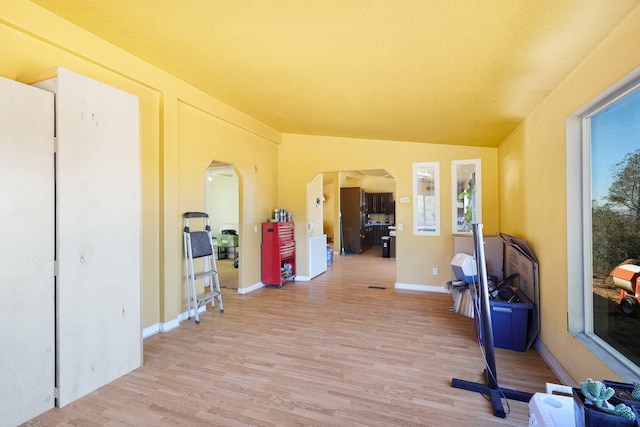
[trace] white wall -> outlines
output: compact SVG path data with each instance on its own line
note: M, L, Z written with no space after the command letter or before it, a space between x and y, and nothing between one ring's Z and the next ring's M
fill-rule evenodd
M233 166L225 166L208 168L205 172L205 210L210 216L210 222L213 236L217 235L221 230L221 224L233 224L237 225L239 222L239 180Z
M309 236L319 236L323 234L323 218L324 214L322 198L323 198L323 173L318 173L307 185L307 228ZM319 203L317 202L319 198Z

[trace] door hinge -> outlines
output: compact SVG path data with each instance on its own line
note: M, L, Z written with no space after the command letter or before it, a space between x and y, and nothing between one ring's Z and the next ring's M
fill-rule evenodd
M59 387L54 387L54 397L55 399L59 399L60 397L60 392Z
M54 269L54 277L57 277L58 275L58 261L56 260L55 259L53 267Z
M54 144L54 153L58 153L58 138L56 137L54 137L53 146Z

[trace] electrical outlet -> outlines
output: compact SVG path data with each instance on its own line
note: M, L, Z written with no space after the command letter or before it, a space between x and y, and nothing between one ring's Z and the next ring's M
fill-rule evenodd
M258 230L258 225L254 225L254 232L256 232L257 234Z
M402 224L398 224L397 227L398 230L401 231L403 230L403 226Z
M435 276L439 275L438 274L438 268L434 267L432 270L432 274Z

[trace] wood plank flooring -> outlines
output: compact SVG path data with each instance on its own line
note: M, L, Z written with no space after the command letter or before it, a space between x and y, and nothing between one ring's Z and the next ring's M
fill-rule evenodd
M201 325L185 320L178 329L147 338L144 343L144 366L63 408L56 408L28 422L28 426L152 425L275 426L526 426L528 419L528 403L502 400L509 413L505 419L493 416L490 404L481 394L450 387L452 378L481 382L484 364L480 348L476 341L472 320L448 311L452 303L451 295L394 290L395 260L380 257L377 247L374 252L359 255L335 256L329 271L309 282L286 283L281 289L270 286L242 296L229 289L223 289L225 312L209 311L201 315ZM534 349L524 352L496 349L498 379L502 387L530 392L543 391L546 382L559 382ZM368 286L379 286L387 289L372 289Z
M218 273L220 286L223 288L232 289L237 291L238 287L239 277L239 269L234 267L233 266L233 258L224 258L216 261L216 265Z

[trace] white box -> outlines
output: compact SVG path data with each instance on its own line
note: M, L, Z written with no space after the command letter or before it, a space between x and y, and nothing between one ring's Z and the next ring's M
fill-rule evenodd
M529 403L529 427L575 427L574 408L573 397L548 394L544 393L535 393Z

